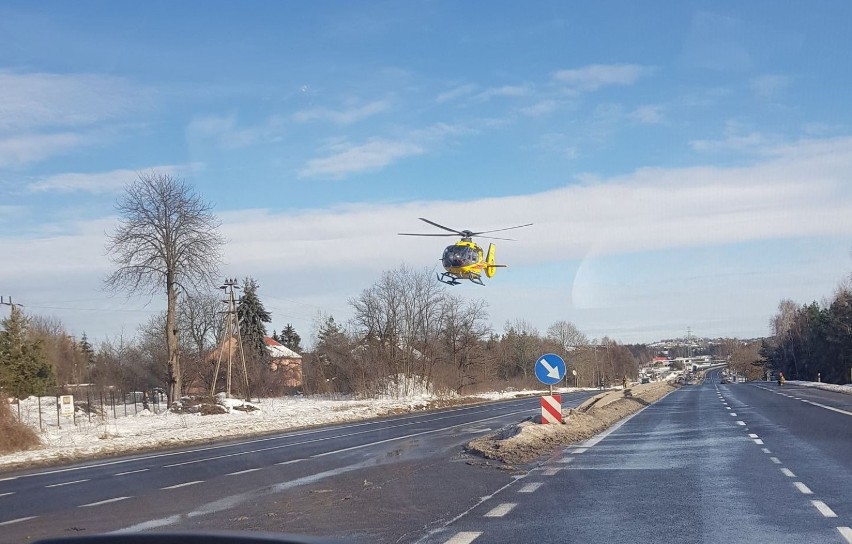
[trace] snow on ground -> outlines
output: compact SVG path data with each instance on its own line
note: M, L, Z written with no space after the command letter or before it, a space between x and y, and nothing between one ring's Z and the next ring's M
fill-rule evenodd
M21 420L38 431L43 444L40 449L0 455L0 469L61 460L81 459L105 455L178 446L227 438L242 437L297 428L361 420L396 413L427 409L431 402L447 400L460 403L497 400L545 393L534 390L493 392L470 396L466 399L441 397L416 389L406 396L387 395L379 398L360 399L344 396L293 396L264 399L250 403L258 410L246 411L238 409L244 402L233 399L221 399L229 412L215 415L177 414L167 411L157 412L141 409L141 405L131 404L125 417L125 406L108 407L101 416L89 415L78 410L75 418L57 416L55 397L30 398L20 401ZM18 406L13 404L10 408L14 414L18 414ZM574 391L574 388L560 388L558 392ZM43 414L39 423L39 411Z
M810 387L837 392L849 394L852 394L852 384L841 385L817 382L803 381L793 380L789 380L785 383L793 384L806 387Z

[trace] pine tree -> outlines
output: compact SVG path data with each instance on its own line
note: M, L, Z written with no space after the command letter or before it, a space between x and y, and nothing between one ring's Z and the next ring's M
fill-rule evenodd
M47 359L43 353L41 343L37 341L32 341L27 338L27 320L21 311L16 306L12 306L11 314L8 318L2 321L2 330L0 330L0 387L8 397L25 398L31 395L44 395L55 382L52 369Z
M247 354L252 354L264 361L268 356L264 340L267 335L265 324L271 322L271 314L264 307L257 294L259 286L253 278L246 278L244 285L244 291L237 308L237 313L242 341Z
M300 344L301 340L300 336L296 331L292 324L288 323L282 331L278 340L281 344L297 353L301 352L302 348Z

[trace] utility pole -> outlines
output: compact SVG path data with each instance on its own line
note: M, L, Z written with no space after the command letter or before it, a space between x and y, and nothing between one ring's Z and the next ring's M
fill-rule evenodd
M220 288L226 291L228 299L221 301L229 306L225 312L226 316L225 324L219 354L215 369L211 394L215 395L219 372L224 350L227 349L226 398L231 398L231 383L233 360L233 343L236 338L245 384L245 396L249 397L249 386L247 370L237 312L237 302L233 291L240 288L235 278L226 279Z

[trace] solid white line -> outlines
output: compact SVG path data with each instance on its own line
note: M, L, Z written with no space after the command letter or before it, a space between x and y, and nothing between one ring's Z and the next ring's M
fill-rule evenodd
M544 484L541 482L534 482L525 485L517 491L520 493L531 493L535 491Z
M802 398L802 402L803 402L819 407L839 413L846 415L852 416L852 412L851 412L833 407L803 399Z
M822 501L818 500L811 500L811 502L824 517L828 518L832 518L837 517L836 513Z
M149 468L144 468L144 469L122 472L114 474L113 476L120 476L137 473L144 472L150 470Z
M194 485L199 483L203 483L203 481L189 481L191 482L187 482L161 488L163 490L167 490L179 488L187 486Z
M116 502L130 498L132 498L128 496L123 496L92 503L81 505L78 507L80 508L97 506L110 503Z
M0 497L11 495L15 494L17 492L6 492L8 493L4 493L0 494Z
M80 480L72 481L68 482L65 482L57 484L46 485L43 487L47 488L50 488L68 485L89 481L89 479L84 479Z
M39 516L29 516L31 517L27 517L19 518L3 522L0 522L0 526L4 526L26 521L37 518Z
M553 476L558 473L561 469L561 467L549 467L551 468L547 468L542 471L542 475L547 476Z
M837 527L837 529L840 533L846 540L848 544L852 544L852 528L845 526L843 527Z
M770 459L773 463L777 464L781 464L781 460L776 457L770 457Z
M788 469L786 468L782 468L780 469L783 474L788 477L794 478L796 477L794 473Z
M482 534L482 532L459 532L450 539L445 542L445 544L469 544L472 542Z
M758 445L762 445L765 443L760 439L753 439L754 443Z
M767 454L771 454L772 452L767 448L762 448L763 453Z
M226 474L226 476L232 476L244 474L261 470L260 468L252 468L254 469L249 469L245 470Z
M736 423L737 424L743 426L744 426L747 424L743 421L738 420Z
M813 494L813 493L804 483L800 482L794 482L794 486L803 494Z
M509 513L518 503L503 503L494 508L485 514L484 513L484 517L502 517Z

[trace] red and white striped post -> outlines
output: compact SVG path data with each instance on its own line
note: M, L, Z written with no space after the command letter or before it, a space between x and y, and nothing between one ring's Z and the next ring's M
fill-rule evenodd
M541 398L541 424L549 424L562 423L561 395L543 395Z

